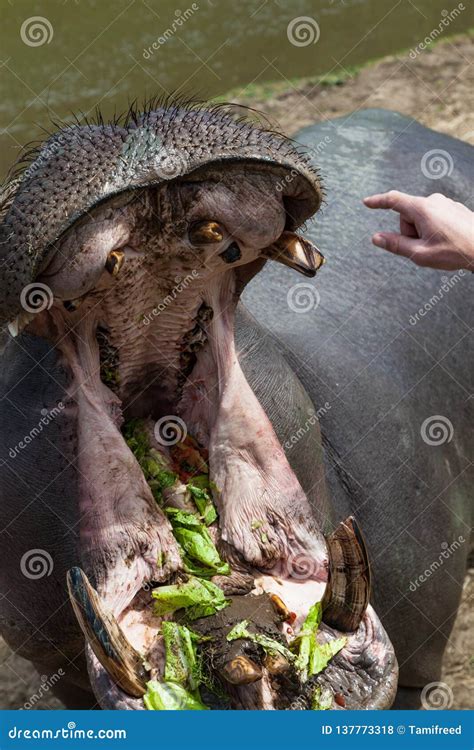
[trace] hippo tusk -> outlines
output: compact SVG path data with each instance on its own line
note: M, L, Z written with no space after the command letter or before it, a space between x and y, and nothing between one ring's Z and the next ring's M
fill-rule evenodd
M108 613L104 610L96 590L91 585L85 573L78 567L72 567L67 574L67 582L70 599L75 615L87 641L90 645L97 658L115 682L123 691L132 696L139 697L143 696L146 691L146 683L149 678L148 674L143 665L142 657L129 643L113 615Z
M193 245L197 245L221 242L223 240L224 234L223 230L217 222L213 221L200 221L191 226L189 233L189 238Z
M105 267L108 272L113 276L117 276L121 269L125 259L125 255L124 251L120 250L112 250L108 255L106 261Z
M265 249L262 253L266 258L283 264L299 272L308 277L313 277L325 261L324 257L317 247L307 240L291 232L285 231L271 246Z
M329 553L329 574L327 586L322 600L323 616L323 621L327 624L344 632L352 632L358 628L369 602L371 585L370 568L366 546L357 523L353 517L348 517L345 521L341 522L332 534L326 539Z
M221 673L225 680L230 683L236 685L246 685L257 681L262 678L262 670L260 666L244 655L239 655L228 662L223 668Z

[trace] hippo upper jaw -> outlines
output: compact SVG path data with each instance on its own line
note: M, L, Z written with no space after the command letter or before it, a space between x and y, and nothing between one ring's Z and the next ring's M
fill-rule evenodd
M234 312L241 290L269 257L312 276L320 263L318 251L293 232L320 202L319 187L311 184L296 153L269 162L267 150L279 151L260 136L265 146L254 146L253 159L217 158L173 179L150 180L148 162L141 155L132 178L120 162L95 190L106 194L107 200L95 200L79 216L77 202L68 213L77 220L62 219L56 226L56 238L43 248L35 283L51 292L49 304L20 320L30 333L47 338L60 353L69 376L67 407L75 416L78 427L77 463L80 511L81 559L68 580L71 601L87 640L91 681L102 706L139 708L146 679L163 673L163 651L159 634L161 620L151 614L149 588L181 578L183 560L170 523L156 499L142 465L125 440L123 430L134 420L141 420L149 448L174 467L173 448L192 435L193 475L205 451L219 519L212 530L222 557L234 571L222 584L232 596L236 575L251 578L245 593L251 610L254 596L278 593L292 600L297 624L301 625L311 605L324 597L330 620L321 632L325 638L334 628L351 632L346 646L323 677L348 706L386 707L393 700L396 668L393 650L377 618L367 605L369 585L363 553L361 563L355 534L344 549L355 549L356 568L351 568L353 553L343 551L341 561L330 553L340 542L326 544L305 494L289 464L269 420L243 374L234 342ZM235 705L248 708L272 706L259 687L241 688ZM179 485L164 493L165 505L187 507ZM326 585L333 564L332 584L343 576L342 592ZM143 135L148 150L152 142L150 118ZM140 143L140 131L122 139ZM18 207L13 206L7 220L13 221ZM282 638L293 635L282 626Z

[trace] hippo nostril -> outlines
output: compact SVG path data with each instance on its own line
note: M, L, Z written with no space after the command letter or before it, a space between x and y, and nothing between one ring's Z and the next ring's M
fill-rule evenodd
M121 250L113 250L108 254L105 266L106 270L113 276L115 276L119 273L124 262L125 256L124 252Z
M241 259L241 251L239 247L236 242L234 242L219 255L227 263L233 263Z
M195 245L206 244L220 242L223 240L224 234L222 227L215 221L201 221L192 225L189 232L189 240Z

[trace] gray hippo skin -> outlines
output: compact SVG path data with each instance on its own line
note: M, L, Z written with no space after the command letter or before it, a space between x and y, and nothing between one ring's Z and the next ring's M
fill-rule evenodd
M327 201L306 234L324 249L328 262L316 278L299 287L287 265L311 277L321 261L316 247L294 233L318 210L322 198L319 176L306 156L279 135L264 132L219 110L169 105L110 125L73 126L50 138L4 192L1 229L0 303L3 351L0 371L2 472L0 482L0 629L7 642L43 674L61 673L54 689L68 706L140 709L146 681L164 671L158 618L151 613L150 588L185 579L181 557L170 527L121 431L137 419L149 446L170 461L170 431L188 431L207 451L218 519L213 535L233 574L214 579L256 629L268 629L259 604L277 593L301 623L313 602L323 599L320 641L345 635L347 642L325 670L304 684L291 672L283 680L245 638L237 656L247 671L237 679L230 660L215 676L226 687L232 708L309 708L315 687L330 688L333 708L385 708L394 701L398 658L401 668L400 703L416 706L421 687L439 678L442 655L458 605L468 546L469 420L472 371L468 339L469 279L462 276L415 326L408 320L439 287L442 276L372 252L367 241L377 219L360 206L361 195L394 186L420 193L433 192L433 183L420 173L419 162L428 149L442 148L453 158L453 174L435 186L458 200L467 201L469 148L390 113L365 113L305 130L300 139L314 150L313 163L322 168ZM434 438L426 418L442 415L449 440ZM441 567L420 586L419 577L445 551ZM166 496L168 506L184 502L179 481ZM273 625L276 638L284 639L288 624ZM372 560L372 607L367 552ZM243 287L249 314L238 302Z
M264 320L319 412L331 506L338 518L354 513L365 533L374 579L373 603L395 647L400 669L400 690L395 707L416 706L420 689L440 678L442 658L459 603L469 548L473 502L473 308L473 277L468 271L455 274L422 268L371 246L370 237L377 230L399 231L395 214L368 211L360 203L364 196L395 189L417 195L443 194L473 209L474 149L468 144L434 132L399 114L380 110L368 110L304 129L296 139L308 147L323 176L327 202L306 231L328 257L326 266L308 288L287 292L294 282L289 272L269 263L244 295L244 302L257 319Z

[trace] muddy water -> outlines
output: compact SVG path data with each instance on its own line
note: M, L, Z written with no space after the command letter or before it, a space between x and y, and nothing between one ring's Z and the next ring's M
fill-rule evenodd
M47 126L50 119L63 119L78 111L91 113L98 104L106 115L125 109L129 100L174 91L203 96L221 95L232 88L329 72L339 73L351 65L407 47L414 47L439 24L440 20L458 4L444 0L279 0L186 0L178 4L173 0L44 0L41 4L26 0L5 0L2 4L0 83L1 175L16 156L19 145L39 136L39 125ZM469 10L459 13L444 33L453 33L467 27ZM304 22L295 22L302 16L310 17Z

